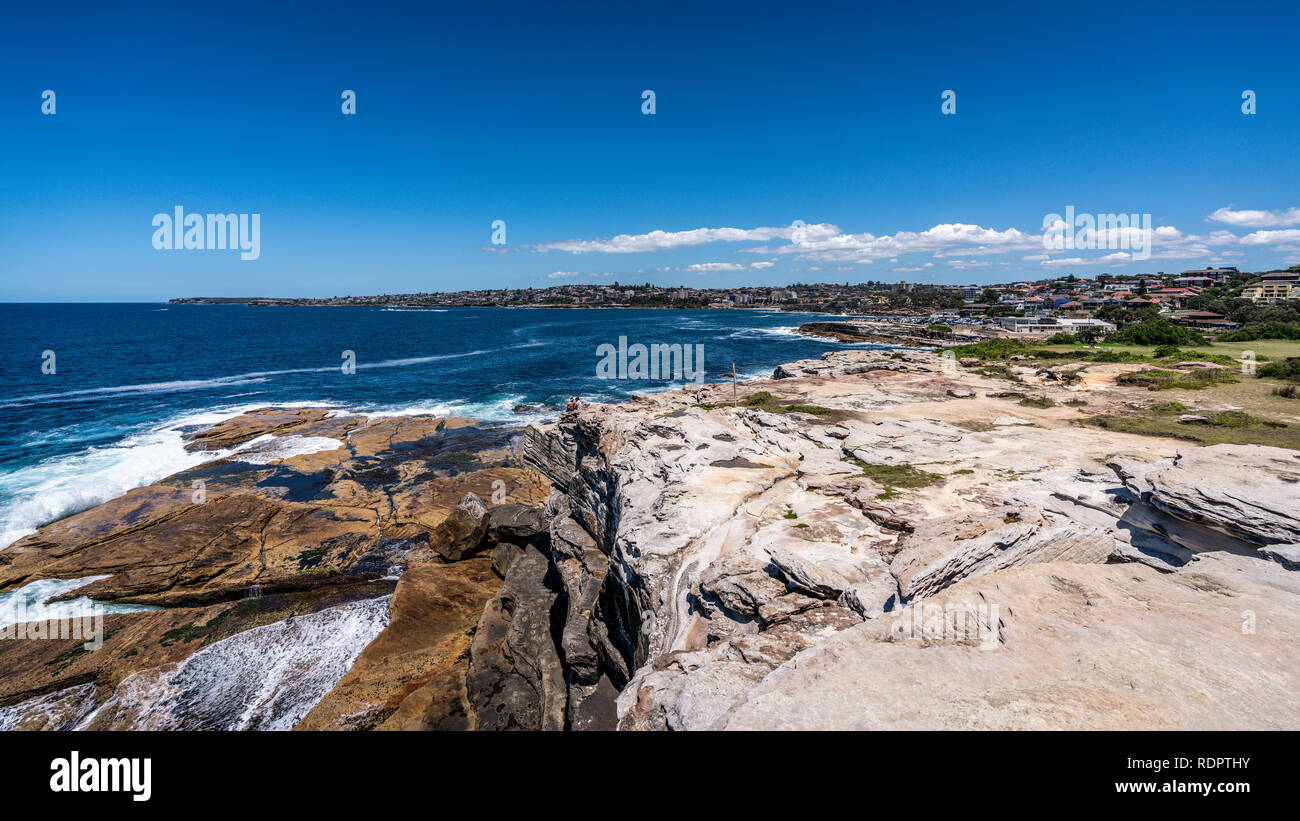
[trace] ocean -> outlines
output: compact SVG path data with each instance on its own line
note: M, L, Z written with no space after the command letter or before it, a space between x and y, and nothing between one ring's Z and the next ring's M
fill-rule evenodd
M774 366L846 345L798 336L796 326L825 315L744 310L533 309L478 308L406 309L375 307L257 307L234 305L88 304L2 304L0 316L0 549L45 524L214 457L184 452L181 434L250 409L270 405L323 406L351 413L465 415L488 422L520 424L553 416L570 395L590 401L619 401L635 394L682 386L671 380L613 380L597 378L598 347L620 343L703 345L704 381L722 381L734 365L743 378L769 375ZM354 355L355 371L343 372L349 350Z

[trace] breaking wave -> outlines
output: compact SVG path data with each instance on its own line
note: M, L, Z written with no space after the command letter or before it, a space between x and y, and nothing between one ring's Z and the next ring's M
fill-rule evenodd
M215 730L291 730L331 690L365 648L389 622L389 596L346 604L245 631L210 645L181 662L133 674L122 681L113 696L78 725L78 729Z

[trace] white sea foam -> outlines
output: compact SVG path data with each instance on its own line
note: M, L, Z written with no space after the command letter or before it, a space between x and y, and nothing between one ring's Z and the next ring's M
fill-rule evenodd
M481 401L460 400L419 402L410 404L383 406L361 412L365 416L373 419L397 416L412 416L427 415L439 417L470 417L481 421L525 423L553 419L559 411L546 408L517 414L513 409L520 404L526 404L524 395L508 395L503 397Z
M37 730L54 731L70 729L84 719L94 709L97 687L95 682L85 684L53 692L16 704L0 708L0 732L18 730Z
M291 730L347 672L366 645L389 623L389 596L351 603L241 632L206 647L178 664L136 673L122 681L114 695L80 724L78 728L217 730Z
M158 609L152 606L95 602L83 595L70 600L55 602L49 600L110 576L100 575L66 580L54 579L44 579L29 583L7 593L0 593L0 628L26 621L30 622L93 617L97 614L136 612Z
M279 437L268 434L256 438L234 451L229 458L236 461L263 465L300 455L315 453L338 449L344 445L342 441L328 437L291 435Z
M808 338L798 333L798 326L766 327L754 327L733 329L727 334L726 338L736 339L751 338L787 339L792 340Z
M9 502L0 514L0 551L45 524L95 506L137 488L206 462L226 457L235 451L226 450L186 452L183 437L183 430L214 424L262 406L251 404L185 415L158 426L130 434L112 445L91 447L74 454L48 458L0 476L0 498ZM281 407L314 407L324 403L282 403Z
M252 372L242 374L204 379L182 380L83 389L54 393L31 394L12 398L8 403L0 404L0 408L23 406L45 402L111 398L115 396L163 393L221 388L266 382L271 377L294 374L335 372L339 370L340 364L322 367L300 368ZM441 361L481 355L493 352L488 350L475 350L469 352L412 357L371 362L358 362L355 366L357 370L407 367Z

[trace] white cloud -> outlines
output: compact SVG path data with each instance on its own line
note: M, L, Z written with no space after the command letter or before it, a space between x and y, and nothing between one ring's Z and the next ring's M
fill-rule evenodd
M904 254L927 252L938 255L942 252L983 255L1042 248L1042 237L1037 234L1028 234L1011 227L1003 231L970 224L951 223L937 225L920 232L900 232L879 237L869 233L853 234L838 233L818 238L807 237L804 241L788 245L753 250L760 253L797 254L800 259L837 262L888 259Z
M1268 230L1256 231L1239 238L1242 245L1268 245L1287 244L1300 241L1300 229L1288 229L1284 230Z
M685 269L689 271L705 273L709 272L732 271L743 270L746 266L738 263L720 262L706 263L692 264Z
M1300 225L1300 208L1292 207L1284 210L1234 210L1230 208L1220 208L1208 216L1207 220L1220 222L1237 227L1271 228Z
M1071 267L1089 264L1091 262L1080 257L1071 257L1069 258L1064 258L1044 261L1039 264L1045 268L1052 268Z
M657 230L642 234L621 234L609 239L591 240L565 240L536 245L536 250L543 252L553 250L575 253L643 253L695 246L715 242L767 242L777 239L791 239L798 230L805 240L815 240L840 233L840 229L834 225L816 224L797 228L793 226L744 229L726 227L720 228L700 228L684 231L671 232Z
M775 263L768 261L759 261L746 264L731 262L716 262L692 264L681 270L703 273L764 269L772 267ZM670 268L657 269L663 271L676 270Z
M846 264L871 264L878 260L887 261L905 271L917 267L906 255L927 254L957 270L1011 264L980 262L976 258L1018 254L1021 260L1050 269L1086 265L1126 265L1145 260L1207 260L1235 248L1267 246L1278 252L1300 243L1300 228L1258 230L1242 236L1220 228L1201 235L1184 233L1172 225L1162 225L1147 232L1137 226L1101 228L1077 238L1086 239L1088 248L1069 249L1080 255L1061 258L1044 245L1044 234L1010 227L1002 230L966 223L942 223L921 231L902 231L881 237L870 233L845 234L834 224L820 223L815 225L753 228L701 228L674 232L658 230L640 234L621 234L608 239L556 241L533 247L535 251L567 251L571 253L645 253L686 248L717 242L750 243L736 250L746 254L767 254L777 258L791 256L803 262ZM1300 209L1293 208L1282 212L1218 210L1209 218L1234 225L1262 224L1275 225L1300 224ZM723 261L696 263L683 268L659 268L703 273L767 269L776 263L772 260L748 263ZM568 272L557 272L552 277L575 276ZM1053 230L1065 227L1058 221Z

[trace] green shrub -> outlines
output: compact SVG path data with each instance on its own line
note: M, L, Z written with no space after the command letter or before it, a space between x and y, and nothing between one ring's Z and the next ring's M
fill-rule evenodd
M1043 396L1027 397L1019 401L1019 405L1024 406L1042 408L1049 408L1056 404L1051 398Z
M1295 340L1300 339L1300 324L1274 320L1250 325L1246 325L1239 329L1220 335L1217 341L1224 342L1240 342L1267 339L1280 339Z
M951 349L959 357L972 357L980 359L1004 359L1014 355L1025 355L1031 353L1030 348L1024 341L1007 338L997 337L977 343L956 346Z
M779 413L802 413L817 416L821 416L835 413L832 409L821 406L800 404L791 404L784 406L769 408L772 412Z
M1209 344L1205 337L1194 329L1176 325L1163 318L1143 321L1108 335L1106 341L1112 343L1161 346L1200 345Z
M1281 360L1269 363L1260 368L1257 373L1259 377L1293 380L1300 379L1300 358L1294 357L1288 357Z
M1120 375L1115 379L1118 384L1146 387L1150 390L1183 389L1203 389L1215 384L1235 383L1239 381L1232 372L1224 368L1202 368L1186 372L1158 369L1149 369Z

